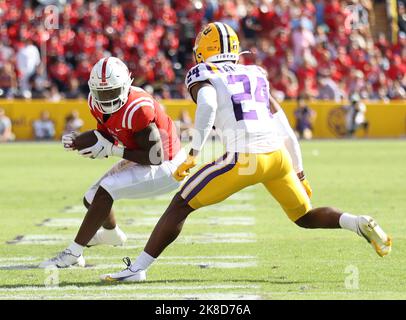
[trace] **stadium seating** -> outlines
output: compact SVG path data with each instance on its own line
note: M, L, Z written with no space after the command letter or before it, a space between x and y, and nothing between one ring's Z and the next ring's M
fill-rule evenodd
M0 3L0 97L46 98L55 101L64 98L87 97L87 80L92 64L104 55L115 55L126 61L134 77L134 84L141 86L163 98L184 98L188 96L183 84L184 75L193 62L192 56L193 40L204 22L216 20L227 23L239 33L243 49L252 51L242 56L243 63L260 63L268 70L274 94L280 99L294 99L303 95L307 98L340 100L357 91L365 100L406 99L406 35L402 31L393 44L385 33L373 38L369 21L374 18L373 4L368 0L363 1L257 0L193 1L185 0L85 1L81 0L61 1L46 1L56 6L44 6L39 3L44 1L5 0ZM24 64L27 56L29 67Z

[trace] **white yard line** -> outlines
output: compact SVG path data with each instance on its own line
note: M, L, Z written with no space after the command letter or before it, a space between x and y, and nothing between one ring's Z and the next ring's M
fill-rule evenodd
M161 216L166 209L168 205L166 204L152 204L150 205L128 206L119 206L115 207L116 211L121 212L139 213L147 215L154 215ZM235 204L222 203L210 206L199 209L199 212L231 212L240 211L244 212L251 211L255 211L256 207L255 205L249 203L245 204ZM61 213L74 214L78 213L83 215L86 213L86 209L81 205L74 205L63 209Z
M29 256L30 257L24 257L6 258L0 258L0 263L9 262L25 262L38 260L36 259L38 258Z
M35 296L26 294L24 295L10 295L4 296L0 295L0 299L25 300L41 299L60 300L73 299L84 300L119 299L150 300L154 299L159 300L260 300L261 296L253 294L239 293L203 293L197 294L193 293L189 294L169 294L165 293L159 294L121 294L117 295L105 294L86 294L82 295L71 294L55 295L41 295L35 294Z
M157 261L166 260L201 260L199 259L214 260L247 260L255 259L258 257L249 255L242 255L244 256L238 255L234 256L234 255L223 256L219 255L220 256L167 256L159 257ZM121 256L86 256L87 259L98 260L111 260L120 259L123 257Z
M246 262L220 262L222 261L214 262L207 261L193 262L186 262L174 261L170 262L166 261L164 262L160 262L161 265L169 265L178 266L182 265L189 266L193 266L203 268L214 268L227 269L231 269L235 268L236 269L256 267L257 265L256 261ZM85 268L88 269L103 270L107 269L112 270L118 269L122 269L126 266L122 263L102 264L92 265L90 262L90 266Z
M210 243L251 243L256 242L256 235L253 233L204 233L202 234L188 235L182 236L177 239L176 243L186 244L195 243L203 244ZM72 239L72 235L49 234L47 235L37 234L35 235L26 235L7 242L8 244L29 245L50 245L63 244ZM146 242L149 238L150 234L129 234L127 235L129 242L138 241Z
M222 269L241 268L248 268L255 267L257 266L257 262L253 261L247 262L221 262L223 261L214 262L206 261L196 262L190 263L192 262L182 262L169 261L165 262L161 262L161 264L168 265L189 265L198 266L202 268L218 268Z
M219 261L206 261L161 261L159 265L180 266L190 266L203 268L226 269L239 269L257 267L258 265L256 261L239 262ZM124 263L97 264L93 264L90 259L87 259L87 264L86 268L71 267L78 270L120 270L124 268ZM21 264L0 264L0 270L21 270L37 268L37 265L43 260L39 260L36 262L32 262L32 264L23 265Z
M157 258L159 261L166 260L181 260L185 261L206 259L204 260L245 260L256 259L256 256L166 256ZM6 258L0 258L0 262L11 263L16 262L14 263L23 262L37 261L41 261L44 258L31 256L26 257ZM102 260L102 261L123 259L123 255L105 256L93 256L85 254L85 258L91 260Z
M214 262L203 261L199 262L195 262L193 263L187 262L163 262L160 264L169 265L187 265L198 266L202 268L210 268L229 269L236 269L249 268L256 267L258 266L257 262L253 261L249 262L220 262L222 261Z
M255 225L255 217L217 217L199 218L195 218L191 217L188 221L188 225L210 225L231 226L235 226L239 225L248 226ZM57 228L66 227L79 227L83 220L82 218L51 218L45 220L37 226L50 227L59 227ZM153 217L149 218L133 218L124 220L121 224L128 226L154 226L158 221L160 217Z
M121 285L112 285L111 287L105 286L95 287L107 292L103 293L94 293L93 287L89 288L72 286L62 288L73 288L67 290L89 291L93 293L77 294L71 294L65 293L61 296L59 287L43 287L45 293L54 290L55 295L43 294L37 288L41 287L18 287L8 289L0 288L0 299L14 299L18 300L27 299L102 299L197 299L220 300L246 300L261 299L264 297L254 294L240 293L198 293L186 294L188 293L174 294L169 293L147 294L143 293L139 294L131 294L120 293L120 291L126 291L126 289L120 289ZM283 292L263 291L261 294L267 297L279 296L321 296L334 297L334 295L347 296L350 298L359 294L373 295L378 298L385 295L403 294L403 292L395 291L378 291L348 290L344 291L329 291L325 292L311 291L304 292L296 291ZM128 290L140 290L144 285L147 290L154 290L146 284L126 285L121 286L128 286ZM168 286L162 286L163 291L164 290L180 290L188 286L172 286L168 289ZM260 286L250 285L245 286L243 285L239 288L250 289L260 289ZM208 286L196 286L196 288L183 290L198 290L203 287L207 287L200 290L215 289L214 287L209 289ZM236 284L235 288L227 288L223 287L218 289L239 289ZM118 288L116 293L111 292L115 290L107 288ZM24 291L31 291L31 294ZM158 285L155 290L159 290Z
M114 299L132 299L136 300L149 299L156 299L163 300L168 299L199 300L259 300L265 298L263 296L255 294L239 293L214 293L170 294L166 293L150 294L113 294L110 292L96 294L90 293L86 293L81 295L77 294L69 294L65 293L61 296L60 294L50 295L51 294L45 295L34 292L31 294L27 293L21 294L4 294L0 293L0 300L19 300L48 299L52 300L71 299L83 300ZM290 297L295 296L319 296L334 297L334 295L347 296L350 298L359 294L373 295L377 298L386 295L403 294L402 292L394 291L370 291L348 290L349 291L307 292L266 292L260 293L266 297L279 296L278 299L285 295Z
M183 266L198 267L204 269L241 269L257 267L258 266L257 262L253 261L249 262L209 262L205 261L197 262L178 262L161 262L160 265L177 266ZM88 265L84 268L75 267L71 267L76 270L108 270L112 272L121 270L125 267L123 263L101 264L93 265L87 261ZM40 261L36 262L29 265L21 265L12 264L0 265L0 270L25 270L38 269L38 265Z
M27 291L38 292L59 291L57 292L72 291L121 291L160 290L168 291L173 290L182 290L187 291L224 289L230 290L241 289L260 289L260 285L229 285L225 284L203 285L187 285L183 286L165 285L157 285L145 283L121 284L102 285L78 286L73 285L65 286L57 286L53 287L49 286L29 286L25 287L3 288L0 287L0 293L9 292L22 292Z

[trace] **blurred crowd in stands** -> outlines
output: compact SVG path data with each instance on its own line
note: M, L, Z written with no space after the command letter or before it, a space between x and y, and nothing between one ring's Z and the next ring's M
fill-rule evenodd
M183 82L186 71L193 65L192 50L195 37L204 23L216 20L229 24L240 36L242 50L252 51L241 56L242 63L256 63L265 67L269 74L273 92L278 99L329 99L339 101L356 92L363 99L377 100L406 99L406 21L405 0L398 1L398 20L399 32L393 42L383 33L376 37L371 34L371 21L375 16L372 0L204 0L105 0L95 1L73 0L45 0L39 1L5 0L0 2L0 97L46 98L54 102L64 98L85 98L88 92L87 81L92 65L103 56L114 55L126 62L134 78L133 83L162 98L188 98ZM56 7L44 6L51 4Z

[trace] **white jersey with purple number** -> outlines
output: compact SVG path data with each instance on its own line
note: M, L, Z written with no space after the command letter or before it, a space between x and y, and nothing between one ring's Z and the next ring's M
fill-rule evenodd
M228 152L265 153L277 150L281 148L283 144L283 138L278 132L278 126L270 111L269 104L269 83L267 79L266 73L261 67L254 65L246 65L236 64L229 62L222 63L201 63L192 68L188 73L185 80L187 86L189 90L195 83L203 81L208 81L213 85L217 92L217 100L218 106L215 121L215 129L222 140Z

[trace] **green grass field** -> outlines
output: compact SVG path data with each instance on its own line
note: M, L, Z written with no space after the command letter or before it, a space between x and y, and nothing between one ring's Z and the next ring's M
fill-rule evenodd
M306 174L314 190L313 206L331 205L353 213L372 215L394 239L393 251L388 257L380 258L366 241L346 230L305 230L293 225L261 185L248 188L220 204L197 211L187 220L183 233L150 269L147 283L107 285L99 281L99 274L122 269L124 265L120 260L125 256L135 258L141 250L156 221L171 199L169 194L154 199L118 201L115 206L120 226L130 237L125 247L97 247L85 250L88 267L57 270L41 270L34 266L65 248L73 238L84 213L81 202L86 189L117 160L85 160L74 153L64 152L60 144L54 143L46 144L24 143L0 145L0 299L261 299L406 299L406 278L404 268L406 261L405 215L406 211L406 140L351 141L315 141L302 143Z

